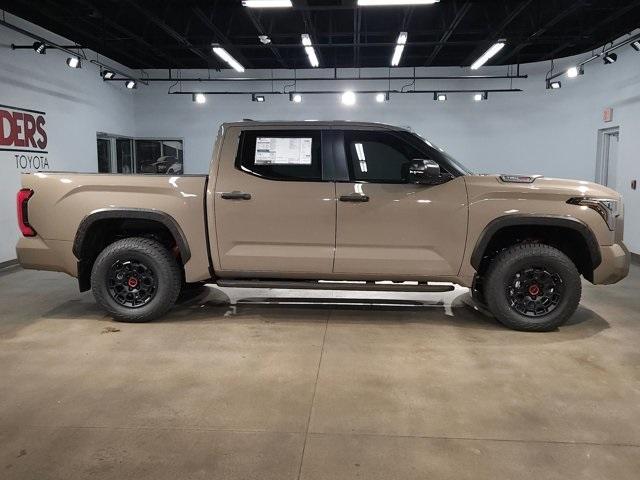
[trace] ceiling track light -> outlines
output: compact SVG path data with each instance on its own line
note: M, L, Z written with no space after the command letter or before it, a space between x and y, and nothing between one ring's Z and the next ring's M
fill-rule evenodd
M133 80L126 80L125 83L126 88L129 89L133 89L137 88L137 82Z
M81 68L81 62L80 58L75 56L72 56L67 58L66 62L69 67L72 68L76 69L77 68Z
M617 60L617 54L615 53L606 53L603 58L604 64L611 64L616 62Z
M640 41L638 40L631 42L631 44L632 48L637 51L640 52Z
M115 77L115 73L113 71L109 70L103 70L102 72L101 70L101 75L104 80L110 80L114 78Z
M484 65L487 61L496 55L506 44L506 40L500 39L495 43L471 65L470 69L475 70L479 68Z
M319 61L309 35L307 34L301 34L301 40L308 57L311 66L315 68L319 66Z
M560 81L551 81L547 80L546 85L546 89L560 89L561 87L562 86Z
M391 62L391 66L398 66L400 62L406 43L408 35L408 32L401 32L398 37L397 40L393 56Z
M390 97L390 96L389 92L380 92L382 93L377 93L375 99L376 97L376 102L381 103L383 103L389 101Z
M242 6L250 8L287 8L293 6L291 0L242 0Z
M357 5L360 6L408 6L415 5L413 6L424 5L431 5L439 2L441 0L358 0Z
M224 49L224 48L217 44L213 44L212 49L215 54L237 72L244 72L245 70L243 66Z
M32 47L35 52L39 54L46 54L46 45L42 42L37 41L33 43Z
M206 103L206 96L202 93L196 93L192 94L192 101L198 104L202 104Z
M295 103L301 103L302 101L302 95L298 93L293 92L289 94L289 100Z
M473 95L473 100L476 102L480 102L488 99L488 92L484 91L486 92L480 92Z
M443 93L440 93L434 92L433 96L433 100L435 101L444 102L447 100L447 95Z
M583 75L584 73L584 68L581 64L580 66L574 66L567 69L566 74L568 78L574 78L578 76L579 75Z
M265 96L263 95L256 94L252 94L252 101L261 103L265 102Z

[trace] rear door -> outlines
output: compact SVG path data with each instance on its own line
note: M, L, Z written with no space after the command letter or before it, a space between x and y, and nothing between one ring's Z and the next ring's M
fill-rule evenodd
M442 184L433 186L408 183L406 177L406 166L412 159L436 157L428 148L422 149L402 136L410 134L381 130L345 130L342 155L348 181L336 184L337 210L336 251L334 273L349 274L354 278L364 275L388 279L431 276L451 276L457 274L464 254L467 223L467 195L463 177L459 176Z
M323 160L322 129L281 129L249 129L240 133L236 158L222 158L219 167L214 196L215 220L221 276L237 276L311 278L332 272L335 243L335 218L336 212L335 185L329 177Z

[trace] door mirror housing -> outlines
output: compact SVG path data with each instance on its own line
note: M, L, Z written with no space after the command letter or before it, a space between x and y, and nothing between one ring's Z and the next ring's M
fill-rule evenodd
M411 183L433 185L443 183L451 177L447 174L442 174L438 163L429 159L413 159L407 166L407 173L406 178Z

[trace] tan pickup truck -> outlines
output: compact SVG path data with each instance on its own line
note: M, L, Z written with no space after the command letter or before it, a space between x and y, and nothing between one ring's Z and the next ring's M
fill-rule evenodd
M163 315L172 307L181 290L195 283L213 283L227 287L250 287L440 292L453 289L452 283L471 288L474 299L485 304L498 320L513 329L543 331L558 327L574 313L581 296L581 276L595 284L611 284L627 276L630 256L623 243L623 209L619 193L591 182L528 176L473 174L439 148L408 130L380 124L348 122L227 122L219 130L208 175L143 175L44 173L24 174L17 202L20 232L17 257L24 268L62 271L77 278L81 292L92 288L96 301L116 319L141 323Z

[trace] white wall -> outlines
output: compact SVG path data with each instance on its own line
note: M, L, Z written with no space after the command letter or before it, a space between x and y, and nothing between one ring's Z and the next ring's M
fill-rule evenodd
M38 55L32 50L10 50L10 44L32 44L33 40L0 26L0 104L46 112L47 154L38 155L46 157L51 170L72 170L90 172L97 171L96 131L103 131L132 135L135 129L134 120L133 94L119 85L105 83L99 76L99 68L85 61L81 69L69 69L65 62L68 55L58 51L50 51L45 55ZM19 175L21 171L30 171L16 166L15 152L0 151L0 247L0 262L15 258L15 245L18 232L16 224L15 196L20 184ZM6 14L6 21L64 44L71 43L14 16ZM94 59L95 53L85 51Z
M448 151L477 172L540 173L545 175L593 180L595 172L597 129L620 125L619 167L620 189L626 201L626 242L634 252L640 252L640 190L630 191L630 179L640 179L640 88L640 55L627 47L618 52L618 63L606 67L598 60L586 65L586 75L573 80L562 78L563 88L557 91L545 90L544 75L549 67L549 63L524 65L520 70L530 78L514 81L512 86L524 89L522 93L492 94L487 102L473 103L468 95L450 95L446 103L434 102L430 95L392 95L390 103L378 104L371 98L359 98L356 107L341 106L338 96L326 95L306 96L302 104L292 104L285 95L268 96L265 104L251 102L250 95L209 97L205 105L194 104L188 95L167 95L168 84L162 83L127 91L122 85L102 82L96 66L87 64L80 70L68 69L64 63L67 55L53 51L42 57L29 50L10 51L10 43L29 43L33 41L0 27L0 103L47 112L48 158L52 170L97 171L96 136L97 131L140 137L179 137L184 139L186 173L201 173L207 170L216 131L221 122L245 118L262 119L346 119L376 121L411 127ZM15 257L14 247L17 230L15 226L14 197L19 185L19 171L12 153L0 152L0 234L0 262ZM509 80L486 81L420 81L415 88L508 88ZM345 82L330 85L335 89L386 88L386 82ZM470 73L461 68L432 68L417 73L437 75ZM52 39L59 38L7 14L7 20ZM225 86L225 88L270 90L271 82ZM602 109L609 106L614 108L614 122L602 123ZM297 76L330 75L334 72L317 71L297 71ZM481 74L505 74L507 67L482 69ZM362 70L362 75L387 75L388 69ZM312 82L299 83L299 90L320 87ZM555 63L563 69L576 59L564 59ZM274 71L274 76L289 76L292 72ZM215 88L223 85L202 83L201 88ZM183 90L194 89L199 85L184 83ZM394 81L391 88L400 88L405 81ZM394 69L394 74L413 73L409 70ZM206 76L207 72L188 72L194 76ZM150 76L165 75L166 71L150 72ZM355 71L343 70L340 75L353 75ZM247 75L265 75L265 72L246 72Z

